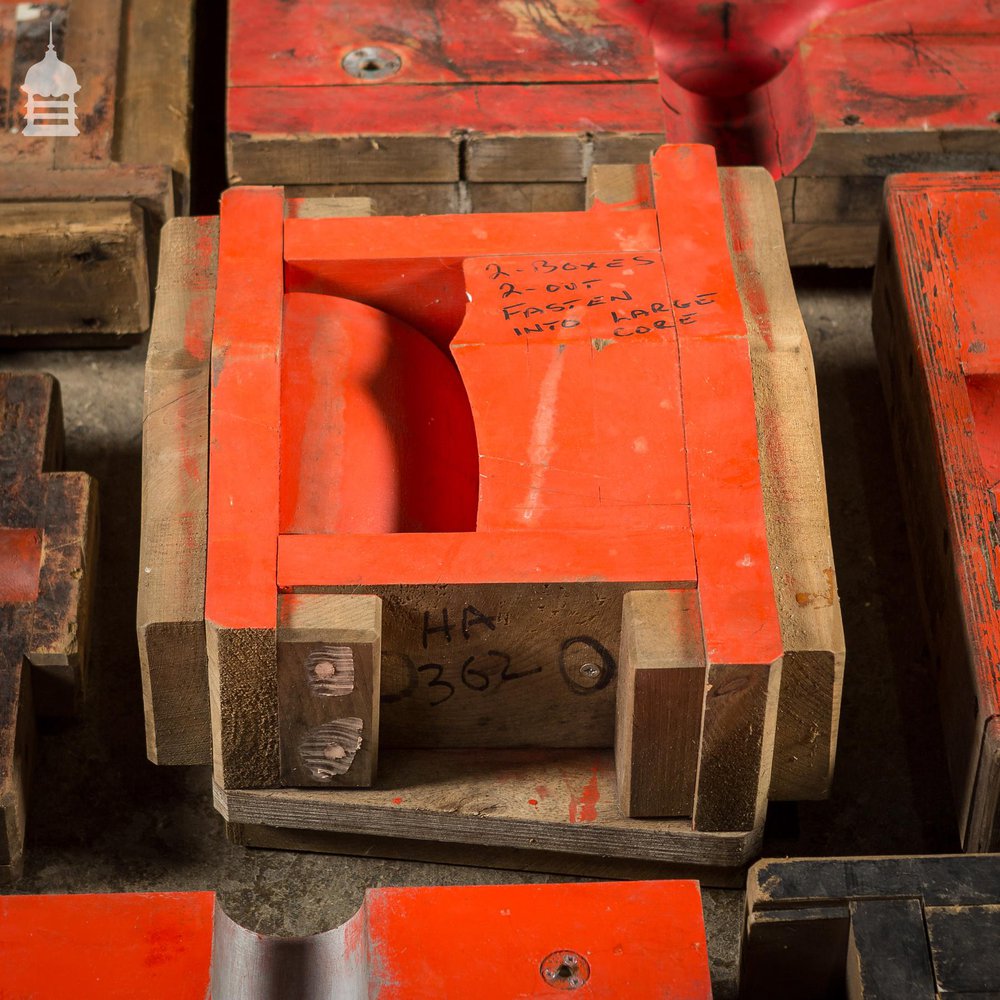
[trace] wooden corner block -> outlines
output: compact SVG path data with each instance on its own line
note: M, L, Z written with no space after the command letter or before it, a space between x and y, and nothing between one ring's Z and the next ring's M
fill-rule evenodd
M204 764L212 761L212 750L204 619L208 484L208 436L212 329L218 249L218 219L171 219L162 232L158 293L146 364L144 398L142 527L138 579L137 623L145 710L147 754L152 761L163 764Z
M269 788L279 785L278 727L275 630L263 628L223 628L207 620L206 630L214 776L217 784L224 788Z
M279 736L281 759L281 783L286 786L363 787L371 785L375 778L378 754L382 599L376 595L288 594L280 598L277 652Z
M696 589L665 591L632 591L623 596L621 651L617 675L615 751L619 804L624 815L632 817L691 816L693 811L706 682L706 658Z
M589 210L596 203L619 209L633 209L648 208L652 206L651 178L649 164L604 163L593 165L588 173L586 183L586 205Z
M750 830L763 824L768 799L781 677L781 658L770 664L709 664L693 818L695 830L707 831Z

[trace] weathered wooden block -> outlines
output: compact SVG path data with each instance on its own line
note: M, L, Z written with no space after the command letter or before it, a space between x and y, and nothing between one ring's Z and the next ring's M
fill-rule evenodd
M937 667L943 726L963 845L970 852L1000 849L1000 606L995 581L1000 578L997 500L1000 477L1000 339L995 331L996 269L1000 261L1000 183L992 174L916 175L894 177L887 184L882 242L876 276L873 325L892 425L921 603Z
M26 818L26 793L34 726L33 708L48 715L67 715L78 704L83 684L96 553L97 516L97 487L87 474L62 472L62 416L58 383L49 375L0 372L0 877L16 877L20 870Z
M194 3L153 0L139 4L113 0L55 0L49 3L0 3L0 89L7 97L0 118L0 282L6 306L0 315L0 339L37 342L37 334L70 345L105 342L112 336L145 332L151 317L150 265L155 261L161 224L187 207ZM78 135L25 134L28 94L22 90L28 69L45 57L51 31L53 53L72 70L80 89L73 95Z
M697 882L667 882L369 889L357 913L342 925L306 938L267 936L239 925L226 914L212 892L6 897L0 906L0 951L5 955L4 986L11 996L31 996L46 1000L73 995L131 996L141 981L141 995L152 1000L232 1000L330 996L359 1000L376 995L397 1000L424 1000L430 990L443 996L541 996L557 990L576 991L607 1000L624 994L643 1000L666 995L709 1000L711 991L700 895Z
M748 147L756 162L784 177L785 232L791 264L871 265L875 259L879 190L886 175L901 169L958 170L999 168L996 109L1000 22L989 0L928 0L914 13L894 2L824 4L816 15L849 6L817 22L805 5L731 4L720 17L710 4L622 1L595 6L569 0L525 7L514 4L474 5L467 0L346 3L333 23L320 0L233 0L229 41L228 138L230 173L233 183L350 186L353 193L371 195L380 214L469 211L564 211L577 207L591 165L643 162L660 142L717 142L725 154L747 108L758 109ZM750 78L772 59L782 71L744 100L713 100L708 81ZM681 86L686 57L701 84L698 96ZM284 17L297 38L293 47L272 26ZM652 31L664 71L658 74ZM713 38L698 18L716 25Z
M863 998L919 998L993 996L1000 990L1000 957L995 946L1000 927L1000 858L987 856L761 860L749 872L747 887L747 916L743 939L740 996L747 1000L845 996Z
M773 185L761 170L718 176L710 149L664 148L644 175L647 207L599 199L589 212L426 218L325 218L273 188L233 189L224 197L212 324L206 312L216 250L215 229L205 220L170 225L164 247L180 261L150 343L157 389L147 395L146 475L175 485L145 491L139 616L151 756L183 763L214 759L219 808L231 823L534 849L592 854L725 869L743 863L759 837L768 796L823 796L832 774L843 659L809 354L783 257ZM651 661L693 666L677 692L649 683ZM195 727L189 699L205 671L200 625L206 624L209 722L203 710ZM696 612L687 631L662 627L658 608L673 601ZM787 652L794 677L783 707L778 679ZM355 687L340 697L328 691L350 666ZM213 427L208 484L202 478L208 452L205 398Z

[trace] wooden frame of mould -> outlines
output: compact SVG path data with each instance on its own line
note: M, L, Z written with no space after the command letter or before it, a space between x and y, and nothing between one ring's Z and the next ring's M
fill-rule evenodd
M648 167L595 173L595 203L587 213L427 218L303 218L330 208L284 198L279 189L233 189L225 195L220 234L211 219L172 225L164 256L165 283L148 365L140 614L150 756L164 763L214 760L218 807L244 840L254 828L299 829L316 847L318 834L374 840L379 851L419 854L439 843L522 849L518 862L566 867L558 855L727 871L746 862L759 840L767 799L825 796L835 755L843 645L830 548L811 360L783 256L773 183L756 169L718 172L706 147L665 147ZM335 517L379 506L377 449L319 401L353 397L339 330L362 330L373 345L388 323L411 323L451 350L474 418L472 520L454 492L430 487L464 462L460 419L448 423L451 457L436 473L432 449L418 481L439 500L444 527L422 532L336 530ZM548 303L593 282L578 315L565 325ZM567 387L539 433L538 404L564 367ZM420 351L407 356L408 372L439 378ZM497 386L515 386L520 397L495 403Z

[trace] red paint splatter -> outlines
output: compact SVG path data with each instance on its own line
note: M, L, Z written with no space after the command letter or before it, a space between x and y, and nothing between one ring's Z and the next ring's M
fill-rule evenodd
M536 788L536 792L538 796L539 800L544 800L548 798L550 793L546 785L537 785Z
M392 803L395 805L400 805L403 801L401 797L396 797L392 799Z
M596 806L600 798L598 783L597 767L594 767L592 777L584 787L578 797L571 796L569 804L569 823L584 822L594 822L597 818Z
M528 804L532 806L537 806L538 804L538 800L533 798L528 800Z

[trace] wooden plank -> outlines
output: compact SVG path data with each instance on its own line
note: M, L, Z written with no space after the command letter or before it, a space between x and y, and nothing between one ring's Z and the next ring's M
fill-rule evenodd
M35 723L31 692L31 675L23 654L23 635L28 626L28 610L4 602L0 607L0 883L18 880L22 871L27 814L28 785L35 740Z
M690 816L693 812L706 684L705 651L696 590L627 592L622 613L622 635L616 696L615 752L619 807L625 816Z
M478 844L465 844L352 834L238 823L225 823L227 836L236 845L273 850L281 850L412 861L514 871L544 872L570 876L609 879L642 879L692 876L691 865L610 856L573 854L568 850L535 850L528 848L489 847ZM696 872L699 882L713 887L740 888L743 883L742 869L720 866L698 865Z
M0 334L53 333L127 334L145 328L149 323L150 295L143 212L128 201L108 201L99 203L45 202L26 203L0 202L0 283L11 291L0 321ZM52 268L56 258L64 263L59 269Z
M516 85L463 84L411 85L393 88L390 101L378 86L337 86L299 87L276 82L268 86L229 86L227 120L230 179L235 183L272 183L295 184L398 182L443 182L473 179L461 173L467 135L510 133L512 121L529 123L516 133L533 137L560 136L573 145L592 134L652 135L660 128L662 120L656 84L646 82ZM554 173L535 165L536 180L569 180L567 157L560 154ZM582 181L587 173L583 163L574 177Z
M937 994L924 925L921 903L916 899L895 899L891 900L867 900L850 903L850 930L847 959L847 997L851 1000L888 1000L905 997L915 1000L936 1000Z
M869 267L875 262L878 239L878 225L850 223L806 223L792 222L785 225L785 240L789 263L793 266L827 265L833 267Z
M371 785L376 774L379 743L380 672L382 651L382 599L367 595L284 595L280 600L277 639L277 672L281 783L286 786L363 787Z
M140 545L137 621L145 713L147 756L157 764L206 764L212 760L205 633L205 573L208 489L208 436L211 348L218 249L218 223L215 219L171 220L163 230L157 301L147 357L144 394L142 531Z
M313 0L297 3L291 11L278 0L236 4L230 24L230 48L239 55L230 62L231 84L243 87L263 87L282 80L290 86L316 88L329 84L379 92L380 100L392 102L397 92L417 85L465 82L518 83L528 81L611 81L655 78L655 68L647 44L615 15L578 0L536 10L510 6L485 7L463 0L447 0L434 9L415 3L400 4L387 0L345 0L336 21L325 23L319 17L324 8ZM397 74L361 80L344 71L343 55L362 46L380 46L398 55L401 64ZM296 39L296 54L275 51L274 23L283 16Z
M468 210L475 212L560 212L579 211L584 208L584 183L577 181L564 183L538 182L505 182L498 183L471 183L467 184Z
M782 646L771 575L762 498L750 358L741 302L732 269L708 267L706 261L729 260L721 198L710 148L665 146L653 159L653 182L667 277L677 323L692 526L699 572L699 596L709 666L694 819L696 829L750 829L762 822L770 779ZM671 200L671 191L684 190L685 198ZM726 450L715 447L725 438Z
M614 763L611 751L572 750L539 752L535 751L382 750L376 784L372 789L215 789L216 807L230 823L360 835L403 842L411 841L598 856L607 864L613 859L671 864L690 873L744 865L759 847L759 830L746 833L703 833L691 830L690 820L627 819L616 806ZM561 870L555 858L553 870Z
M459 182L447 183L411 183L290 185L285 188L286 198L367 198L371 200L372 210L370 214L385 216L402 216L428 214L456 214L464 210L462 193Z
M280 365L283 276L282 241L284 206L281 191L249 188L228 191L223 198L220 228L219 263L212 351L211 439L205 608L215 779L228 787L274 785L278 774L277 696L275 670L275 632L277 620L275 581L278 492ZM248 478L246 464L248 454L254 456L256 473Z
M464 179L470 182L506 183L552 181L583 181L586 177L589 148L583 136L565 135L490 136L473 134L466 141L464 151Z
M956 993L983 994L1000 992L1000 955L994 947L983 947L984 942L1000 941L1000 903L982 906L928 906L924 908L924 917L938 993Z
M838 223L856 226L877 224L881 213L884 178L880 176L858 176L816 177L802 176L785 180L794 182L794 191L791 221L798 223Z
M116 122L116 95L118 84L119 51L121 40L122 0L89 0L70 3L64 61L75 69L78 80L87 82L76 96L79 133L71 142L54 143L54 166L58 170L99 168L110 159Z
M138 3L133 1L125 4L123 15L123 58L119 86L114 151L114 160L126 164L160 164L168 166L182 178L182 213L186 211L190 170L190 139L194 70L194 0L155 0Z
M832 551L815 378L808 337L800 315L785 256L774 184L763 170L721 170L720 177L730 250L741 295L750 344L768 547L784 652L770 793L773 799L823 798L829 794L835 762L845 659L845 646Z

